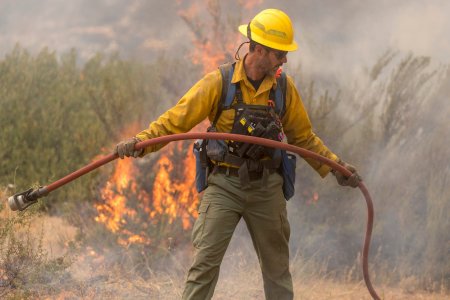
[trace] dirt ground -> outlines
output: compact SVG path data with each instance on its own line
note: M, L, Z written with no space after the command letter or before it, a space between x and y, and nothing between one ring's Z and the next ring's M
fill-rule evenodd
M160 299L180 299L184 285L185 273L182 269L188 269L189 259L184 256L174 258L183 266L176 272L167 272L161 273L155 272L152 278L145 280L135 276L131 270L127 274L120 270L109 269L103 266L104 259L100 256L93 255L76 262L70 269L77 282L82 283L82 289L76 290L70 288L71 292L60 294L57 299ZM264 299L263 285L257 261L248 261L238 253L228 253L224 259L223 266L213 299L219 300L240 299L244 300L251 299ZM359 300L372 299L363 281L359 282L344 282L322 277L300 273L293 271L293 278L295 299L315 300L326 299ZM431 300L439 300L450 299L450 295L441 293L428 293L417 288L413 282L406 281L398 286L377 285L373 284L382 300L408 300L412 299Z
M56 296L44 299L168 299L180 299L183 285L183 277L172 277L166 274L144 282L142 279L100 275L93 276L76 290L71 289ZM294 281L295 299L315 300L324 299L361 300L372 299L363 283L341 283L323 279L312 279L301 282ZM213 298L218 300L233 299L264 299L264 294L262 288L262 283L259 279L249 278L248 274L236 274L234 279L229 278L224 280L220 279ZM382 286L376 286L377 291L382 300L404 300L408 299L437 300L449 299L449 295L439 294L430 294L418 291L414 292L408 292L398 288Z
M105 263L105 257L96 253L87 246L67 270L69 277L53 280L53 288L43 287L33 287L32 299L161 299L180 299L183 288L186 270L189 266L190 258L185 252L172 255L173 259L180 267L174 272L167 270L163 272L153 272L151 278L143 279L135 274L132 269L125 271L123 266L112 267ZM263 287L259 268L256 259L248 259L246 255L241 253L238 246L231 249L225 257L218 284L213 299L264 299ZM356 300L371 299L364 282L340 282L319 274L311 274L303 269L296 266L294 261L292 268L294 285L295 299L315 300L322 299L340 299ZM76 236L76 229L61 219L53 217L44 217L34 223L36 230L44 231L44 243L50 256L54 258L63 255L65 246ZM450 299L449 294L439 293L430 294L417 288L413 281L406 281L398 286L374 285L381 299L401 300L406 299L440 300ZM9 294L14 296L14 290Z

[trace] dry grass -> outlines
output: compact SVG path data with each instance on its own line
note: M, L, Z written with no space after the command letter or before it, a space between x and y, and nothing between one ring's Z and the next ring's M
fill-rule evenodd
M139 277L134 277L124 273L118 269L114 270L107 270L99 267L87 277L78 279L83 283L80 290L72 290L64 291L58 295L58 299L72 299L76 298L93 299L180 299L183 287L184 275L178 274L163 273L157 274L152 278L145 280ZM323 278L315 278L303 279L294 277L295 299L304 299L308 300L325 299L362 300L371 298L363 282L353 283L345 283ZM261 277L257 266L253 264L250 268L244 269L239 268L232 274L221 276L213 299L264 299ZM399 300L414 299L433 300L448 299L449 295L441 294L430 294L423 291L416 291L412 292L398 287L377 286L377 291L383 300Z
M190 251L185 249L168 253L168 257L172 260L171 267L157 271L153 270L150 277L145 279L139 276L131 269L118 264L113 267L106 261L107 252L102 255L98 254L88 247L75 263L69 269L76 284L56 295L52 295L58 299L180 299L184 284L185 274L191 259ZM250 244L234 240L224 259L218 284L216 288L214 299L264 299L261 274L256 258L249 254L252 250ZM291 268L293 273L295 299L341 299L356 300L371 299L364 282L355 282L348 280L338 280L330 278L322 272L320 266L316 266L313 262L304 261L294 257ZM384 300L395 299L408 299L441 300L448 299L449 295L443 292L430 294L418 289L417 282L411 279L405 279L399 286L375 285L378 293Z
M65 278L56 278L50 281L52 285L50 289L43 283L41 287L35 284L26 294L13 288L3 294L6 299L169 299L180 299L184 284L185 275L191 259L191 251L184 249L176 249L172 252L167 252L166 259L171 262L167 269L159 267L157 271L148 266L151 276L145 279L140 276L129 266L124 266L118 259L114 265L108 258L109 254L107 249L100 255L87 245L77 249L76 258L68 269ZM248 254L253 252L250 243L243 242L238 238L233 240L229 250L225 256L218 285L213 299L264 299L261 276L256 257ZM294 283L295 299L346 299L350 300L371 299L363 282L354 282L350 280L337 280L321 271L322 268L309 261L304 261L294 255L291 266ZM36 235L43 233L42 242L49 259L54 259L64 255L68 251L69 246L75 242L77 230L62 219L54 217L42 216L33 220L33 225L27 234ZM442 300L450 298L445 292L430 294L418 289L417 282L412 278L407 278L398 286L374 285L382 299L394 299L398 300L407 299ZM5 208L0 216L2 220L11 217L11 212ZM381 274L377 274L377 278L381 278Z

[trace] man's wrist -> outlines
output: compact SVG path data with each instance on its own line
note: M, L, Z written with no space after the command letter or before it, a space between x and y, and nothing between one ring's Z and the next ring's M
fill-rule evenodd
M337 160L335 162L340 165L344 164L343 163L343 161L339 158L337 158ZM336 175L337 170L333 168L332 168L330 172L334 175Z

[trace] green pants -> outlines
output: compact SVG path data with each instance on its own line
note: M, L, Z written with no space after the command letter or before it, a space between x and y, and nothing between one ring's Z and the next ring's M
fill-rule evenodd
M277 173L272 173L264 184L261 180L251 181L251 187L242 191L239 178L220 174L212 174L209 178L209 185L204 194L199 207L199 216L194 225L192 233L192 241L195 248L194 260L188 274L183 299L211 299L218 279L220 264L239 220L243 217L252 238L253 244L259 259L263 277L266 299L293 299L292 279L289 270L289 246L290 227L287 219L286 204L282 191L283 178Z

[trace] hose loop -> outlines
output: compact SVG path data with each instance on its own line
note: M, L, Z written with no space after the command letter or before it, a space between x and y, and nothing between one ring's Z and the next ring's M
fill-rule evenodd
M235 141L260 145L289 151L297 154L304 158L311 158L319 161L342 173L346 176L350 176L352 173L341 165L325 157L305 149L284 143L257 137L226 133L208 132L200 133L184 133L164 136L143 141L135 145L135 150L141 149L158 144L165 144L173 141L201 139L231 140ZM367 219L366 232L363 246L362 259L363 276L366 285L372 298L376 300L380 300L370 281L369 273L368 260L373 224L374 212L372 199L364 183L361 181L359 184L359 188L364 196L367 206ZM44 187L48 193L101 166L118 158L117 154L110 154L102 158Z

